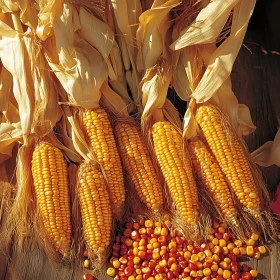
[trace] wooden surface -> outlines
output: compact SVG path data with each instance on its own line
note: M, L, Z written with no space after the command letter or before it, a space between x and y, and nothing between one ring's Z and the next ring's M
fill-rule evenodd
M251 150L253 150L269 140L273 140L278 125L276 117L280 117L280 60L280 27L279 20L280 0L258 0L254 15L250 23L244 44L250 49L250 51L243 46L241 50L232 73L233 87L234 91L240 102L248 105L251 111L253 121L258 127L255 133L246 139ZM10 256L12 260L12 267L7 270L7 258L0 252L0 280L55 280L69 279L77 280L82 279L82 271L73 271L71 268L61 265L57 267L52 266L36 248L32 248L22 259L18 259L15 253L10 252ZM258 261L254 260L243 260L250 266L257 269L261 275L256 279L280 280L280 254L279 245L274 244L270 246L270 253ZM275 167L263 169L264 174L272 191L280 181L280 175L279 168ZM106 275L96 277L99 279L106 279Z

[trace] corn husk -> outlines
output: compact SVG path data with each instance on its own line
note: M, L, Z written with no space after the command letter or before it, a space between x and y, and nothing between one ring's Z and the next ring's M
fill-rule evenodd
M142 9L139 0L133 1L115 0L111 1L114 12L116 24L118 35L116 39L120 47L122 54L122 58L124 65L126 73L125 75L135 101L138 105L138 90L137 85L139 82L140 78L136 68L137 49L136 34L139 22L139 16L141 15ZM128 74L130 78L127 78ZM132 70L129 69L132 67Z
M140 24L136 34L139 49L137 59L137 68L139 72L144 72L155 65L160 56L164 54L164 58L170 62L170 57L168 57L169 52L166 49L166 32L171 24L171 18L169 13L171 9L179 5L181 1L175 0L170 0L168 1L155 1L150 9L142 13L139 19Z
M280 166L280 130L279 128L273 141L269 141L267 142L263 145L253 152L251 153L252 159L255 163L261 166L266 167L273 165L275 165Z
M188 46L200 44L215 43L226 23L228 19L233 8L237 5L240 0L216 0L210 2L207 6L202 9L196 18L194 22L182 30L179 34L179 38L170 46L172 50L178 50Z
M12 74L13 78L13 90L14 96L18 104L18 108L20 116L21 126L23 137L25 143L30 132L33 119L33 114L35 103L33 92L32 84L32 80L31 73L26 71L25 69L28 68L29 64L28 50L31 51L33 46L30 38L25 37L21 38L17 36L9 38L9 37L2 36L0 43L0 54L4 67ZM12 63L17 60L16 64Z
M36 34L41 40L45 40L52 35L53 35L54 30L54 23L56 16L56 15L61 13L62 5L62 1L50 0L52 1L46 0L36 0L39 9L38 16L38 23L36 29Z

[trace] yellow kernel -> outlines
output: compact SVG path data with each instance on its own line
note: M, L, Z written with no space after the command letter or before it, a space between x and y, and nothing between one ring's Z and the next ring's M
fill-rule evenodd
M168 234L168 229L166 228L162 228L161 231L161 235L163 236L167 236Z
M197 254L200 261L201 261L206 257L204 253L205 252L200 252Z
M241 255L246 255L247 251L246 253L246 248L244 247L240 247L239 250Z
M235 240L234 243L237 247L241 247L242 245L242 241L240 240Z
M112 264L114 268L119 268L121 264L119 261L120 260L115 259L117 260L114 260Z
M193 249L193 245L187 245L188 252L189 250L191 252Z
M177 264L175 263L173 263L170 268L170 271L174 271L177 270Z
M219 242L219 246L221 247L225 247L227 244L226 240L222 239L220 239Z
M140 257L136 256L133 258L133 263L135 264L139 264L141 260Z
M184 251L184 258L187 260L189 260L191 256L191 252L190 251L186 251L185 253Z
M263 254L267 253L266 252L266 247L264 246L259 246L258 248L260 253Z
M156 260L160 258L160 254L158 252L154 252L152 255L152 258Z
M218 271L219 267L217 264L213 264L211 267L211 270L215 272Z
M251 239L254 239L252 240L257 241L259 239L259 235L254 233L251 235Z
M217 245L219 244L219 240L216 238L215 237L212 241L212 244Z
M211 274L212 273L210 268L204 268L203 271L204 276L210 276Z
M233 254L237 255L237 257L240 253L240 249L236 247L233 249Z
M197 254L192 254L191 257L191 261L196 262L198 262L199 258Z
M89 266L89 260L87 258L84 262L84 268L88 268Z
M250 239L246 241L246 245L253 246L255 244L255 240L251 239Z
M229 250L233 250L235 247L236 246L232 243L228 243L227 246L227 247Z
M145 223L145 227L148 228L152 228L153 226L153 221L149 220L146 220Z
M218 275L221 275L222 277L223 273L223 269L221 268L220 267L217 271Z
M128 277L128 280L135 280L135 276L132 275Z
M250 273L253 278L257 277L258 273L256 270L250 270Z
M163 280L164 279L162 274L158 274L155 276L155 280Z
M232 274L230 270L224 270L223 274L223 278L225 279L229 279L230 278Z
M247 246L246 251L246 252L248 256L253 256L254 255L254 251L253 246Z
M116 272L115 269L116 268L110 267L107 269L107 275L111 277L114 277Z
M204 254L208 257L212 257L213 253L212 255L212 252L208 249L204 251Z

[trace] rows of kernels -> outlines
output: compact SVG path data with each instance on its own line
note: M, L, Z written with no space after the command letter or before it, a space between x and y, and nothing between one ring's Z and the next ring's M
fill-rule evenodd
M86 134L87 141L95 155L98 161L104 170L109 184L109 193L111 201L113 212L116 217L120 219L122 215L125 198L125 192L123 174L120 158L117 148L113 132L109 118L107 112L103 108L99 107L99 108L92 110L85 110L83 113L82 122L82 126Z
M111 231L112 227L112 215L109 197L109 195L106 188L106 184L103 176L100 170L94 167L90 167L82 170L79 175L78 193L81 212L82 217L83 233L86 242L88 247L95 253L101 253L105 251L110 242Z
M211 195L215 204L218 209L222 212L223 216L233 221L236 221L236 215L237 215L232 196L229 188L224 178L221 170L213 155L211 154L206 146L201 139L197 138L193 138L189 143L191 157L195 172L196 175L202 186L204 186Z
M62 153L59 149L48 143L41 143L35 146L32 158L31 167L32 174L35 190L37 205L42 218L45 229L56 250L62 253L68 253L70 246L71 227L70 212L69 190L67 172L67 166Z
M215 222L207 241L199 243L185 240L174 228L165 226L167 222L163 224L149 220L145 221L141 219L139 223L135 222L126 224L126 228L122 236L118 235L113 248L112 258L110 259L111 267L107 270L108 275L120 280L135 279L153 280L160 279L200 279L204 280L215 279L219 280L224 279L231 279L236 280L251 279L258 274L255 270L249 271L248 265L241 265L236 261L239 255L239 251L234 254L234 249L246 246L246 243L235 242L234 237L224 224L220 224ZM256 238L257 235L252 235L250 239ZM254 249L259 249L255 245ZM218 244L225 245L222 247Z
M139 128L133 124L130 123L118 122L115 130L119 149L125 169L135 188L140 199L148 208L156 210L163 204L163 194L162 189L160 184L147 147Z
M170 122L166 121L161 122L156 122L152 127L152 139L156 157L174 203L181 216L187 223L191 224L196 223L198 216L198 199L197 188L191 165L190 160L184 155L182 135L174 128Z
M260 204L260 200L258 195L258 191L252 175L247 157L239 141L233 131L226 127L223 122L223 117L217 109L209 105L203 105L198 108L196 115L196 120L201 128L208 143L222 170L239 200L245 207L257 210Z

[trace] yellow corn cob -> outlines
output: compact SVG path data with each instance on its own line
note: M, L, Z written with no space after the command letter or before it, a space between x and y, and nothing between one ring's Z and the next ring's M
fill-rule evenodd
M170 122L166 121L161 121L155 123L152 127L152 138L156 157L167 185L169 189L174 203L181 216L187 223L192 224L196 223L198 218L198 203L197 186L192 171L190 160L184 155L182 142L183 141L181 134L174 128Z
M69 193L67 171L66 163L62 153L59 149L50 144L41 142L35 147L32 158L32 173L35 189L35 193L40 215L41 214L44 226L48 235L56 250L64 254L68 253L70 246L71 225L70 216L70 210Z
M203 105L198 108L196 114L196 120L200 127L217 161L230 184L230 185L241 204L245 206L247 209L258 210L260 205L260 201L256 184L255 184L246 154L233 130L224 124L224 118L218 109L211 105Z
M89 249L96 253L101 253L105 251L110 242L110 238L112 226L112 215L110 203L109 195L106 188L106 183L101 171L95 167L91 166L84 168L80 169L79 173L78 190L79 199L81 211L82 218L83 232L85 240Z
M150 209L154 210L158 210L163 203L163 196L162 189L158 180L157 175L152 162L148 149L144 140L142 136L141 131L137 126L131 123L127 122L117 122L115 130L119 149L123 162L126 171L134 186L141 201Z
M109 193L111 201L112 206L112 210L115 216L119 219L121 219L125 198L125 192L123 174L120 158L116 145L114 137L113 132L107 112L103 108L99 107L99 108L92 110L84 110L82 118L82 124L84 128L86 135L87 141L94 153L98 161L104 170L109 186Z
M211 196L216 206L225 218L233 222L236 222L236 217L237 213L234 204L232 196L229 188L224 178L221 170L216 160L205 145L202 140L197 137L191 139L189 146L192 161L195 173L198 179L201 184L208 192Z

